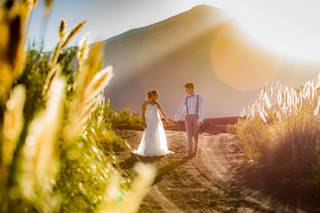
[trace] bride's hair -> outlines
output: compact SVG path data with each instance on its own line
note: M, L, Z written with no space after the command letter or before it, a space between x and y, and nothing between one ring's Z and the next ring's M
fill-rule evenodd
M158 93L157 90L153 89L151 91L150 89L147 93L147 99L149 99L154 96L158 97Z

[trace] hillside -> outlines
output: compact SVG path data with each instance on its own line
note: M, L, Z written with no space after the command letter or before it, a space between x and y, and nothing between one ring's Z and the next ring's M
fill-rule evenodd
M119 109L128 107L140 113L140 105L144 101L146 90L153 88L159 89L160 101L170 116L173 116L180 103L184 98L184 90L183 86L185 82L193 81L196 85L198 90L204 97L206 104L206 117L232 116L237 115L241 109L254 101L259 91L263 86L265 81L279 80L289 84L295 86L316 75L312 67L308 67L301 64L288 61L259 48L237 29L235 24L225 19L223 13L215 8L202 5L158 23L129 31L106 41L105 63L115 65L116 71L115 76L110 86L106 91L106 97L111 97L111 104L114 108Z

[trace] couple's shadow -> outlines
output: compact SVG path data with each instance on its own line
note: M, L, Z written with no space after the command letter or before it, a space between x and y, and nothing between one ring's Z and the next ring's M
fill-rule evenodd
M193 158L191 157L185 157L175 160L170 161L166 164L165 165L161 164L157 165L158 161L159 163L161 159L168 157L167 156L153 157L142 157L131 153L131 155L129 158L122 162L122 168L130 169L133 168L134 164L137 162L141 162L156 165L158 169L157 171L157 175L155 179L154 184L155 184L161 181L163 177L180 166L186 163Z

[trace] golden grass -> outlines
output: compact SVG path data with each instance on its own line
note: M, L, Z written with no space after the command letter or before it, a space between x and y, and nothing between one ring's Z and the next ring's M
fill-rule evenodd
M8 91L10 88L14 80L18 78L21 75L25 58L24 45L25 47L25 26L29 12L25 5L14 4L8 9L0 8L0 32L1 36L0 47L0 68L1 72L0 79L0 96L2 103L6 100L8 95Z
M300 87L296 88L291 88L278 82L267 83L260 93L257 100L250 106L241 111L240 116L239 123L230 129L237 135L236 139L239 144L247 156L249 161L257 164L270 166L275 169L283 173L284 176L299 176L306 179L312 179L320 176L312 169L317 167L320 157L319 149L316 148L320 139L320 116L319 112L320 102L320 74L317 79L309 81ZM315 171L320 172L320 170Z
M10 97L6 104L6 109L4 117L3 134L3 152L2 154L3 158L3 162L7 167L11 163L14 151L16 147L17 141L19 137L22 130L24 121L23 112L26 96L26 91L24 85L18 85L13 88Z
M43 69L48 69L46 80L35 85L42 85L41 93L37 99L43 100L44 106L35 106L40 109L32 109L36 113L35 117L25 119L25 112L28 96L38 90L29 85L14 85L15 81L21 76L25 65L25 25L32 9L36 7L37 1L10 2L0 8L0 131L0 169L2 173L0 180L0 212L16 212L22 210L26 212L57 212L61 210L63 201L58 192L62 192L59 187L69 187L64 183L57 185L60 176L66 175L60 173L62 167L67 168L66 172L74 171L65 164L79 157L91 159L86 153L75 153L71 147L82 147L83 143L96 142L84 140L88 134L85 130L94 111L104 103L103 91L113 76L113 66L102 68L102 45L98 43L93 45L90 49L87 40L83 42L78 53L79 64L78 71L74 84L75 92L67 101L66 94L67 88L74 85L68 85L63 72L64 65L59 61L59 56L74 36L83 26L86 22L81 22L66 35L67 24L62 20L58 34L60 40ZM106 193L105 199L95 197L94 206L87 207L82 203L72 205L82 205L94 211L109 212L136 212L142 200L153 180L155 175L154 167L147 165L137 165L137 176L129 190L124 194L120 186L123 179L113 166L114 160L110 160L101 170L109 169L114 178L109 183L104 183L100 185ZM104 161L99 150L94 144L88 152L97 153L97 159ZM53 0L45 0L45 7L46 15L50 12ZM94 176L81 177L81 181L89 179L86 183L97 181ZM82 182L78 182L79 192L86 193ZM122 199L121 204L111 205L117 199ZM98 176L103 179L107 179L107 173L98 171L105 176ZM84 168L85 171L95 169L96 163L89 168ZM101 125L103 117L95 122L97 126ZM27 79L33 81L37 81L40 79ZM60 158L66 156L65 161Z
M137 172L138 176L132 184L131 190L126 196L127 198L121 206L118 206L116 201L119 196L120 186L119 176L117 175L113 176L113 179L111 183L111 187L107 190L106 195L106 199L107 201L102 209L99 213L111 213L134 212L138 212L140 204L147 193L151 184L152 184L155 177L156 172L154 167L150 165L145 165L141 163L137 163L135 167L135 171Z
M278 122L279 120L295 116L302 111L304 106L312 107L315 116L317 116L319 112L319 92L320 88L319 77L317 81L313 80L307 82L301 87L296 89L281 85L279 82L268 83L260 93L255 103L242 111L240 115L241 117L248 116L249 119L255 116L259 116L265 123L269 122L275 113Z
M64 93L65 85L65 80L62 78L55 78L53 81L49 90L49 97L46 104L46 109L37 116L34 119L30 125L23 151L23 158L21 162L21 169L22 173L20 183L21 190L26 199L30 200L32 203L43 204L37 208L39 208L48 213L49 208L55 208L51 202L56 202L52 194L55 177L58 171L58 145L57 141L59 136L59 131L62 126ZM47 203L37 202L38 198Z
M73 101L72 104L73 109L70 116L68 120L67 128L65 130L65 135L66 141L73 141L74 138L78 136L80 132L82 132L85 127L85 124L89 117L92 112L98 107L99 99L99 94L103 92L104 88L107 86L113 75L113 67L109 66L99 71L97 70L100 68L101 62L98 62L102 59L101 52L102 45L94 45L90 51L89 56L87 60L81 59L84 61L80 62L85 66L79 70L79 75L76 81L76 86L77 90L76 97Z
M53 3L53 0L45 0L45 15L49 15L50 14Z
M83 21L82 21L75 26L67 36L65 36L66 26L67 26L66 22L62 19L60 23L59 32L59 38L60 38L58 43L51 58L51 66L54 66L57 62L62 49L66 47L72 39L81 29L85 24L87 22Z
M86 21L80 21L82 22L78 23L79 24L75 26L68 35L62 44L62 47L60 48L65 48L72 39L81 29L84 25L85 25Z

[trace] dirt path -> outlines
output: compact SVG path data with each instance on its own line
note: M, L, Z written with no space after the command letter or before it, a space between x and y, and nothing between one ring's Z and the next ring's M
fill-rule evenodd
M159 167L159 173L156 180L149 193L142 204L140 212L296 212L300 210L282 204L271 197L259 191L254 190L250 190L242 185L238 180L238 172L241 168L242 157L240 152L234 152L230 143L231 135L226 134L212 135L201 135L196 156L190 159L185 157L186 147L185 132L167 131L167 135L169 143L169 148L176 154L161 158L146 159L128 155L125 162L126 166L131 167L137 161L141 161L153 163ZM142 133L133 133L128 142L133 147L137 147Z

